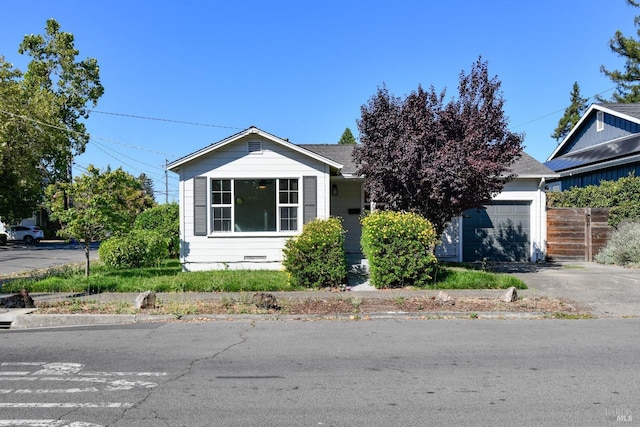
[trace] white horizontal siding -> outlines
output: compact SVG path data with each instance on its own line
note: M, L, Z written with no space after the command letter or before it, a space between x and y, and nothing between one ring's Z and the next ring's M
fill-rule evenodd
M317 176L317 216L326 219L329 215L329 202L330 180L329 167L321 162L268 140L262 140L263 152L248 153L247 141L257 139L252 136L230 144L192 161L180 167L181 193L181 260L185 269L191 271L221 268L239 268L280 269L282 260L282 250L286 241L292 234L278 236L273 233L263 236L252 234L233 233L233 237L225 233L214 233L207 236L194 236L194 201L193 196L194 178L200 176L225 179L250 179L299 178L302 190L302 176ZM300 195L300 231L302 227L302 195ZM245 257L262 258L247 261Z

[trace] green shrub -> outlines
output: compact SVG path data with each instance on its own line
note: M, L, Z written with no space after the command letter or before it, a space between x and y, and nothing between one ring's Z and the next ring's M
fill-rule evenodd
M6 246L7 244L7 235L3 233L0 233L0 246Z
M436 236L434 228L428 220L414 213L403 213L387 211L381 211L370 214L362 219L363 228L361 242L363 252L369 262L371 284L377 288L392 288L410 286L424 286L428 284L437 265L437 260L432 250L436 243Z
M283 264L290 276L292 286L313 287L337 286L345 282L347 270L344 243L345 239L341 219L337 218L317 219L304 225L303 232L299 235L288 240L285 245Z
M148 267L157 265L168 256L168 248L167 239L162 235L155 231L149 231L135 230L128 234L123 236L113 237L101 243L99 250L99 256L106 266L113 268L129 268Z
M607 264L613 264L625 266L630 265L636 265L640 264L640 223L636 222L626 222L619 225L617 230L612 233L606 245L595 257L596 262Z
M179 255L179 207L177 203L172 203L157 206L144 211L136 218L133 226L134 230L151 230L159 233L168 239L168 244L169 256L176 259Z

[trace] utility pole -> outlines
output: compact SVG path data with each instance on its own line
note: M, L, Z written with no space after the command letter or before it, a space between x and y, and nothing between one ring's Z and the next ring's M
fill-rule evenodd
M165 204L168 204L168 168L167 170L168 165L168 161L169 160L165 159Z

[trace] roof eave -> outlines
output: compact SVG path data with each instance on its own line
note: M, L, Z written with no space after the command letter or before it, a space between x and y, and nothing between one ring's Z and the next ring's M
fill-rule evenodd
M338 170L342 169L343 165L298 146L288 141L254 127L251 127L247 129L197 151L168 164L166 169L175 172L183 165L236 141L248 135L255 134L291 149L308 157L312 158Z

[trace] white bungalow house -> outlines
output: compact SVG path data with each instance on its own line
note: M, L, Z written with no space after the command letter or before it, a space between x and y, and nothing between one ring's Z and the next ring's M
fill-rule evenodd
M281 269L282 250L287 239L300 233L304 224L316 218L342 217L347 231L345 247L352 264L362 258L360 246L360 216L370 206L363 190L363 178L356 175L356 168L352 156L353 146L335 144L297 145L255 127L251 127L168 164L168 169L179 174L180 208L181 262L187 271L229 268L234 269ZM454 219L437 251L439 258L456 261L472 261L486 257L497 260L538 261L543 255L546 242L545 179L557 176L550 170L524 153L512 169L519 177L506 184L503 192L484 208L467 211L463 217Z

